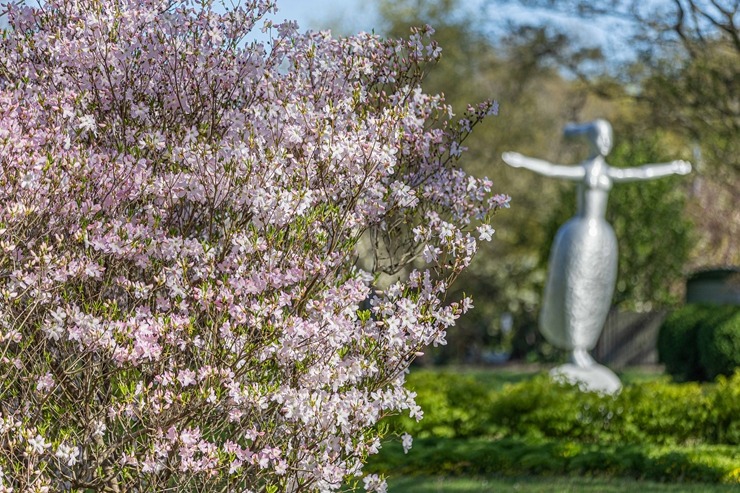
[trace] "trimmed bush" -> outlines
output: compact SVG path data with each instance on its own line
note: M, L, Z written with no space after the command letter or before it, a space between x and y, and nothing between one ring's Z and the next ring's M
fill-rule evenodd
M740 369L730 379L723 376L718 377L716 385L713 389L711 396L712 430L716 435L710 440L717 443L740 444L740 410ZM740 462L738 465L738 474L740 478Z
M709 354L701 357L700 333L704 334L704 346L713 354L718 352L723 354L727 354L727 349L719 349L715 347L732 348L732 343L721 342L717 346L712 342L715 329L740 313L740 307L708 305L689 304L669 314L660 329L657 346L660 361L665 365L666 370L677 382L694 381L702 381L714 378L718 374L728 375L732 373L732 369L727 370L726 366L721 367L723 371L716 371L717 366L712 365L712 373L707 369L706 363L711 361L713 356ZM738 344L740 344L740 334L738 337ZM725 357L722 361L728 361Z
M560 439L577 441L581 443L606 443L674 445L706 443L740 445L740 371L729 378L720 375L713 384L675 383L664 380L628 384L618 396L611 396L581 392L577 387L555 383L546 375L539 375L527 381L508 385L499 391L486 388L470 376L428 372L409 375L409 385L417 394L417 401L425 410L425 418L419 422L405 417L396 417L388 421L391 431L410 434L418 438L468 438L484 436L493 437L523 437L529 439Z
M712 408L715 402L713 388L693 382L678 384L664 382L646 382L642 384L626 387L614 402L618 408L623 410L614 426L618 431L614 441L624 440L633 443L646 442L662 444L678 444L711 443L715 442L717 424L713 419ZM740 406L729 403L735 409L740 412ZM740 379L735 384L740 384Z
M568 474L639 478L643 480L740 484L736 468L740 460L740 453L735 446L703 445L690 448L649 444L633 445L605 444L583 444L575 442L546 440L525 440L513 438L493 439L476 438L472 439L420 439L408 454L404 454L397 443L386 443L380 454L368 464L368 471L382 474L405 475L430 475L469 476L494 474L507 476L524 475L561 475Z
M719 375L730 375L736 368L740 367L740 308L735 307L734 313L716 326L702 325L698 332L698 347L700 363L708 378L712 379Z
M412 374L410 387L417 393L416 402L424 411L424 417L421 421L405 416L396 416L390 420L392 428L406 432L418 438L435 437L457 438L478 436L486 433L486 418L490 396L487 390L476 382L474 378L468 375L464 375L425 371Z
M411 372L408 380L426 414L422 422L396 417L387 422L395 434L408 432L416 437L413 449L405 455L399 443L387 442L378 457L371 459L369 471L378 473L444 475L556 475L571 474L637 478L659 481L689 481L740 484L740 371L730 377L718 376L715 383L673 383L666 378L626 385L618 396L581 392L577 387L556 383L544 374L499 389L469 375L441 372Z
M697 305L687 305L668 315L660 329L657 344L659 359L665 366L665 370L677 381L702 380L703 376L701 371L695 344L697 324L701 318L707 316L705 307Z

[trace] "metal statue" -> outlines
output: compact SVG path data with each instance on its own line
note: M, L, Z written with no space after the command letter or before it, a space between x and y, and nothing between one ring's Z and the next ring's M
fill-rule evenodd
M615 234L605 217L609 191L614 183L649 180L675 174L687 174L692 170L689 162L679 161L628 168L615 168L608 165L605 159L612 147L612 127L607 121L599 119L589 123L566 125L564 133L566 137L586 137L590 148L590 156L584 161L576 166L560 165L510 152L502 154L503 160L512 167L523 167L543 175L579 182L577 215L564 224L556 234L549 258L549 272L539 322L540 330L549 342L558 347L571 351L571 364L555 370L570 379L584 383L587 389L614 392L621 388L619 381L609 370L595 363L588 352L596 345L609 311L616 281L618 252ZM598 373L597 382L587 375L594 372Z

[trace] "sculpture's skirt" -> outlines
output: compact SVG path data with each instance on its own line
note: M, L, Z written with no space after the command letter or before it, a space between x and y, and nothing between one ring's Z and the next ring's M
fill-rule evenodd
M549 273L540 318L540 330L550 343L567 351L578 348L590 350L596 345L610 309L617 273L617 244L615 235L610 225L604 219L576 217L568 221L559 229L554 241L549 262Z

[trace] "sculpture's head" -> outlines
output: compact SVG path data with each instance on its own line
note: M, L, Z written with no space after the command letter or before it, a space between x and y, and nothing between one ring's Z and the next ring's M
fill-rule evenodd
M564 131L565 138L573 138L583 136L588 140L590 149L593 155L597 155L606 156L610 151L613 144L613 135L611 126L606 120L598 119L591 122L580 124L566 124Z

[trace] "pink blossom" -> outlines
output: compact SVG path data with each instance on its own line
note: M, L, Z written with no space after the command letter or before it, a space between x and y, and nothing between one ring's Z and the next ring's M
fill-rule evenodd
M37 381L36 386L36 390L41 393L44 394L53 389L54 389L55 385L54 379L52 373L47 373L41 377Z
M363 477L364 487L367 492L387 493L387 485L384 479L375 474L371 474Z
M496 232L490 225L484 224L477 228L479 235L479 239L482 241L491 241L492 235Z
M413 439L410 434L404 433L401 438L402 438L402 448L403 446L404 453L409 453L408 452L412 446L413 440Z
M79 460L80 451L78 447L68 445L63 443L58 446L55 456L65 463L69 466L74 466Z
M440 55L430 27L414 30L408 39L393 40L366 33L340 39L327 32L303 32L291 21L273 26L269 43L245 43L275 6L269 0L248 0L227 11L206 3L123 0L96 2L48 0L40 7L7 4L9 28L0 41L4 69L0 91L1 249L0 314L14 326L0 328L0 376L23 398L6 406L0 421L0 444L23 438L27 457L20 465L0 449L0 470L21 469L8 486L20 491L68 489L84 470L89 489L105 489L113 476L120 491L186 489L197 483L203 490L258 490L266 484L299 484L327 492L339 489L347 477L361 476L364 458L380 449L377 420L400 411L420 420L424 413L404 385L405 369L425 346L445 343L445 331L472 305L469 299L446 300L450 284L471 263L479 241L491 239L493 212L510 204L489 179L470 176L457 165L466 153L461 143L481 120L497 110L494 101L472 106L457 120L443 97L422 91L423 68ZM386 491L381 477L365 477L368 490ZM383 290L376 280L394 275L394 283Z
M37 435L27 440L28 446L26 450L32 454L42 454L45 450L51 446L41 435L37 434Z
M196 376L194 371L187 369L180 370L178 374L177 379L183 387L187 387L196 383L195 375Z

